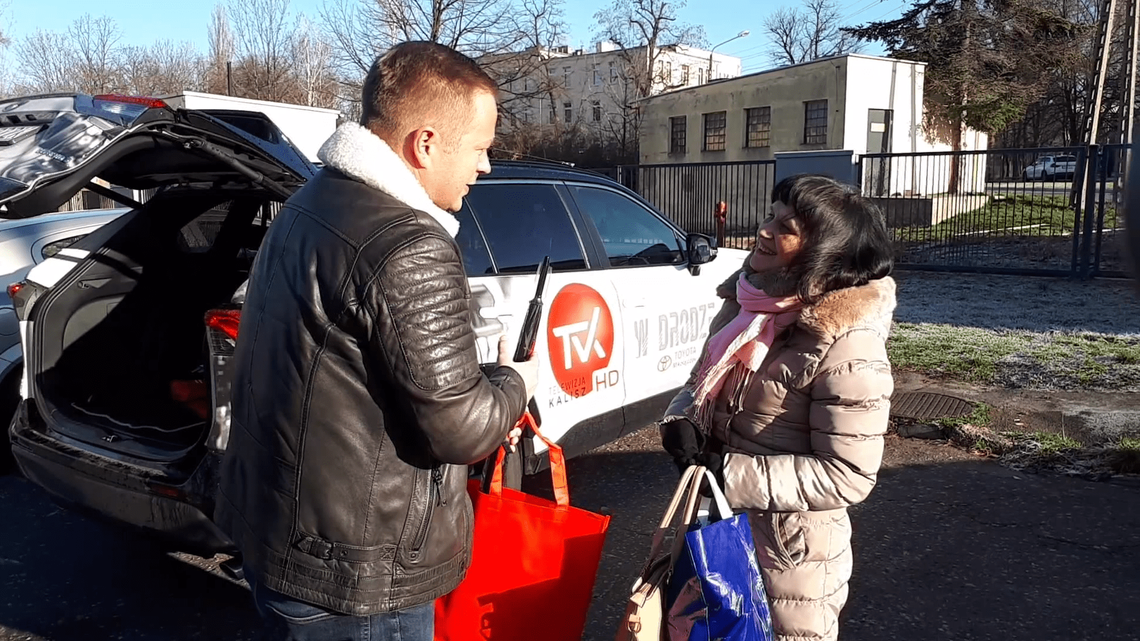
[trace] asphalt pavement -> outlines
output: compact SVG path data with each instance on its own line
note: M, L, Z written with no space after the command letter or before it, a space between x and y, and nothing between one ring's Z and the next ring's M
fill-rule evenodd
M840 639L855 641L954 639L958 641L1140 639L1140 488L1018 473L934 444L894 440L877 488L865 504L854 509L855 572ZM258 622L244 587L223 577L214 562L169 554L142 539L56 508L36 487L11 476L0 479L0 641L254 639ZM609 511L613 518L585 639L611 640L629 586L642 563L648 541L677 477L673 466L659 448L653 430L647 430L570 462L572 502L584 508ZM540 493L548 481L538 476L526 484Z

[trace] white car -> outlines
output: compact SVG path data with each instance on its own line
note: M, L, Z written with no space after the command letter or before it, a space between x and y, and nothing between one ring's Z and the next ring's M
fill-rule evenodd
M122 208L54 213L28 219L0 221L0 289L0 382L0 423L6 428L20 399L19 388L23 359L16 314L9 293L9 286L21 283L33 266L51 257L101 226L129 210ZM12 464L8 438L0 439L0 474L8 472Z
M39 163L41 158L72 157L73 163L53 165L52 180L37 183L35 172L21 174L26 189L0 190L0 202L7 211L30 217L40 202L51 205L94 176L132 188L162 187L156 196L32 269L15 300L27 355L22 400L10 429L14 456L22 472L60 502L167 537L184 551L212 554L232 547L212 522L218 464L229 440L230 357L240 308L233 295L246 277L274 204L281 202L315 170L264 118L169 109L160 103L130 104L81 96L24 101L9 110L15 115L53 110L100 138L83 149L50 149L19 158ZM536 352L544 362L535 399L542 432L575 456L657 420L696 362L719 303L714 288L742 265L747 252L712 247L708 237L683 232L636 194L601 175L550 164L494 163L493 172L473 185L465 201L458 238L469 277L481 361L495 363L497 337L505 331L514 341L536 285L535 271L545 256L552 261ZM534 472L545 463L541 444L527 438L510 468ZM4 153L0 150L0 178L9 174Z
M1047 181L1062 178L1072 179L1076 173L1077 159L1074 155L1051 155L1041 157L1033 164L1026 168L1023 172L1023 177L1026 181L1039 180Z

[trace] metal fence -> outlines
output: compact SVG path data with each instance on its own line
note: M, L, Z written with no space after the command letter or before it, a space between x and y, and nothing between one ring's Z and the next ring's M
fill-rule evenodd
M669 164L618 167L610 175L643 197L687 231L708 234L717 238L720 246L750 248L757 229L757 223L767 214L775 173L775 161L746 161L742 162ZM723 222L719 222L715 214L719 202L724 204Z
M857 159L856 185L881 208L896 244L898 267L915 269L1091 277L1127 274L1122 214L1124 146L1101 146L887 154L866 154ZM775 182L776 161L624 166L607 171L611 177L642 195L685 230L715 235L722 246L749 248L758 225L768 211L771 190ZM718 201L728 205L724 226L719 228L714 213Z
M859 160L858 179L862 191L879 205L896 242L898 266L918 269L1071 276L1123 276L1126 272L1122 220L1118 215L1123 190L1120 175L1125 150L1124 146L1086 147L863 155Z

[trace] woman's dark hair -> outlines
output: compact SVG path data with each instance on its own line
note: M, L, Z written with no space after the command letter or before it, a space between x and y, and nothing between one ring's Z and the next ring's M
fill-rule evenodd
M771 202L782 202L793 210L804 231L803 248L792 266L798 277L798 293L803 302L813 302L825 293L843 288L862 285L890 274L893 268L893 246L881 210L854 188L824 176L801 174L782 179L773 189Z

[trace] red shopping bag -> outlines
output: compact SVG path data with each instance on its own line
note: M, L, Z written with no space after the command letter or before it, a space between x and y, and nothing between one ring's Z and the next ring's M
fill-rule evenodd
M552 501L502 487L503 449L499 451L489 492L483 493L478 479L469 480L468 491L474 506L474 542L471 565L464 580L454 592L436 601L435 641L577 641L581 639L610 518L570 506L564 454L559 446L544 438L535 428L535 434L547 444L556 500Z

